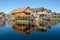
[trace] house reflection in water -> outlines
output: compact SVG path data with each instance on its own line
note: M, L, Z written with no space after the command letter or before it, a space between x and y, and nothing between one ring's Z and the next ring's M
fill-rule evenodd
M44 26L40 28L36 27L34 27L30 25L26 26L28 25L24 25L16 24L14 21L12 24L13 31L14 29L15 31L20 32L24 34L29 34L33 31L44 32L46 32L48 28L49 29L52 27L50 26L46 27Z
M2 20L0 23L0 26L4 26L5 24L4 20L3 22Z
M28 29L28 26L21 25L17 24L13 25L12 28L16 31L26 34L30 34L31 31L29 27Z

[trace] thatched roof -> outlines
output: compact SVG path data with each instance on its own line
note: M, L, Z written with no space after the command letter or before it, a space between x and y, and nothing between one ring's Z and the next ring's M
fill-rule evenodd
M45 11L45 10L49 13L51 13L51 10L47 10L47 9L42 7L40 8L33 8L32 9L31 8L32 12L36 12Z
M10 12L12 13L23 12L28 8L31 8L29 7L23 7L21 8L15 8L15 9Z
M44 11L44 8L33 8L31 9L33 12L37 12Z

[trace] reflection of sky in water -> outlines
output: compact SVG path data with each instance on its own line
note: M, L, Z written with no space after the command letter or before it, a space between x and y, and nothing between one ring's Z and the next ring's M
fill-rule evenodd
M0 26L0 40L12 40L10 39L15 40L38 40L36 39L43 40L50 40L55 39L56 40L60 39L60 23L56 24L57 25L53 25L52 24L51 29L47 29L47 31L46 32L34 31L33 31L28 35L23 34L12 29L11 25L7 23L6 24L4 27Z

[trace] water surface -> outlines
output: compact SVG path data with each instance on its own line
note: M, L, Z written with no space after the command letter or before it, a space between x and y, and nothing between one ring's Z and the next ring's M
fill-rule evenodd
M29 29L25 28L25 26L22 26L22 28L20 25L14 24L13 27L10 23L6 22L4 23L3 21L0 26L0 40L39 40L37 39L42 40L60 40L60 23L55 24L50 26L50 28L47 28L43 30L44 29L39 29L35 28L37 29L32 29L32 27L29 28L28 26ZM20 27L19 27L19 26L20 26Z

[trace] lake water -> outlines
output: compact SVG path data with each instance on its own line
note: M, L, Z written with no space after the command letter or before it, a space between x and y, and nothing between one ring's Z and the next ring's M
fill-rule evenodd
M60 23L59 23L52 25L50 26L52 27L45 29L47 30L38 30L36 29L35 31L35 29L27 33L26 34L23 30L23 26L21 30L19 26L19 29L18 26L14 24L14 26L13 26L9 23L7 22L3 23L5 22L1 23L0 24L1 24L0 27L0 40L60 40ZM15 27L16 26L18 27ZM19 31L18 32L18 30L19 30ZM26 31L26 30L25 29L25 31Z

